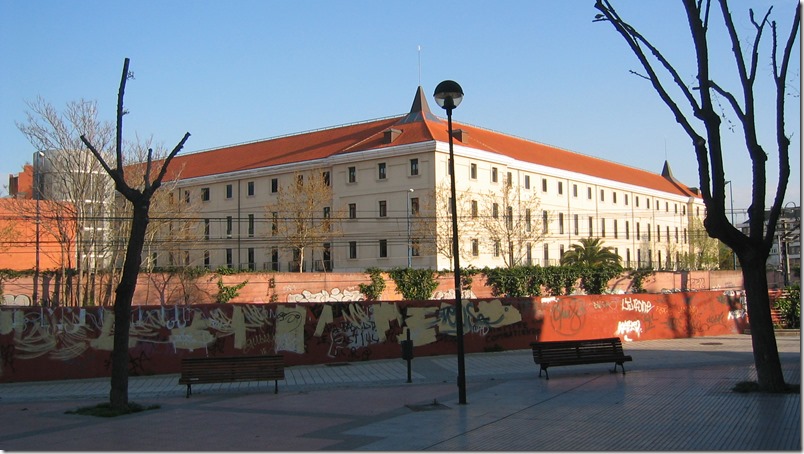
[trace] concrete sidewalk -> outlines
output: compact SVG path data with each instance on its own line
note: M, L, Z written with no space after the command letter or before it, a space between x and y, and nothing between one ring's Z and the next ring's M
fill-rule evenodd
M411 385L406 383L406 363L401 360L383 360L332 366L299 366L286 369L286 380L279 383L279 394L273 394L273 383L243 383L193 386L193 397L185 399L185 387L178 385L178 375L130 377L129 400L142 404L159 404L161 409L110 419L63 414L66 410L108 401L109 379L0 384L0 449L10 451L108 450L165 451L188 450L290 451L329 450L617 450L801 450L801 395L736 394L730 391L736 382L756 379L749 335L724 336L625 343L625 350L635 361L625 364L627 375L607 373L610 364L550 368L551 380L540 379L529 350L466 355L467 405L457 404L457 362L454 356L414 358ZM787 383L801 383L800 336L778 336L777 340Z

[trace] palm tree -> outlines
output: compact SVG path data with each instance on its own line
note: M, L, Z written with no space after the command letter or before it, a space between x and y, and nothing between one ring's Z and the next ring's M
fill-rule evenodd
M620 257L615 253L611 247L603 246L601 238L585 238L580 240L580 244L573 244L570 250L565 252L560 261L561 265L584 265L589 266L616 265L620 265Z

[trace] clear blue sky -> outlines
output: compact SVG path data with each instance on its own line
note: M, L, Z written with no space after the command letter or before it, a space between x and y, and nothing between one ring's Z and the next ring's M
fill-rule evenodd
M592 22L594 0L524 1L391 1L147 0L132 2L97 0L0 0L0 182L7 184L7 174L19 172L35 151L14 124L25 120L26 102L41 96L60 109L70 100L98 100L103 118L113 122L120 74L124 58L129 56L135 79L127 85L125 137L152 137L170 149L187 131L192 134L185 150L193 151L403 113L408 110L419 83L429 96L439 81L453 78L464 87L465 99L453 116L456 120L659 173L667 159L676 177L689 186L700 186L691 143L647 82L628 72L639 67L635 58L609 24ZM687 25L679 2L660 0L614 0L615 7L673 60L691 85L695 75ZM788 100L788 130L792 135L792 176L786 199L800 205L800 52L796 52L789 79L794 98ZM727 179L733 180L734 210L745 210L750 200L749 162L740 133L726 133ZM749 5L764 12L771 3L782 32L789 31L796 0L734 0L732 7L742 32L752 32L746 16ZM727 46L712 55L716 68L733 74L733 59ZM772 122L760 125L768 153L775 156ZM772 118L769 92L762 90L762 117ZM775 187L777 163L772 157L768 167L771 194ZM770 68L767 52L759 65L766 89ZM444 114L429 100L437 115Z

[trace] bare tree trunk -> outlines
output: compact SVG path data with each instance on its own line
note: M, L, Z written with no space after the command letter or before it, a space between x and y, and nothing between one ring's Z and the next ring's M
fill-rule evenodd
M140 267L145 234L148 224L148 213L150 201L144 198L133 202L132 223L121 280L116 289L116 296L114 308L115 319L114 324L114 343L112 355L112 369L110 399L110 403L113 408L125 408L128 404L128 379L129 349L128 345L131 314L130 310L135 290Z
M765 266L765 260L752 259L748 257L740 257L743 274L744 286L748 303L748 312L754 358L757 374L757 381L761 388L768 392L785 392L786 388L779 355L772 321Z

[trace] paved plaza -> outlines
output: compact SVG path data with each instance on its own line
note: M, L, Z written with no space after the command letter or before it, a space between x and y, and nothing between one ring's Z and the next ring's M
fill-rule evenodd
M625 364L627 375L609 373L610 364L550 368L550 381L539 377L529 349L466 355L467 405L458 405L457 361L454 356L420 357L412 361L412 383L407 383L406 362L400 359L343 364L289 367L276 395L272 383L243 383L193 386L193 397L185 399L185 387L178 385L178 374L130 378L129 400L144 405L157 404L161 408L111 419L68 414L64 411L108 401L109 378L98 379L0 384L0 449L7 451L184 451L232 451L397 450L470 451L511 450L542 451L801 450L801 395L738 394L730 390L738 382L756 379L749 335L633 342L623 345L634 361ZM777 336L786 382L801 384L800 336Z

